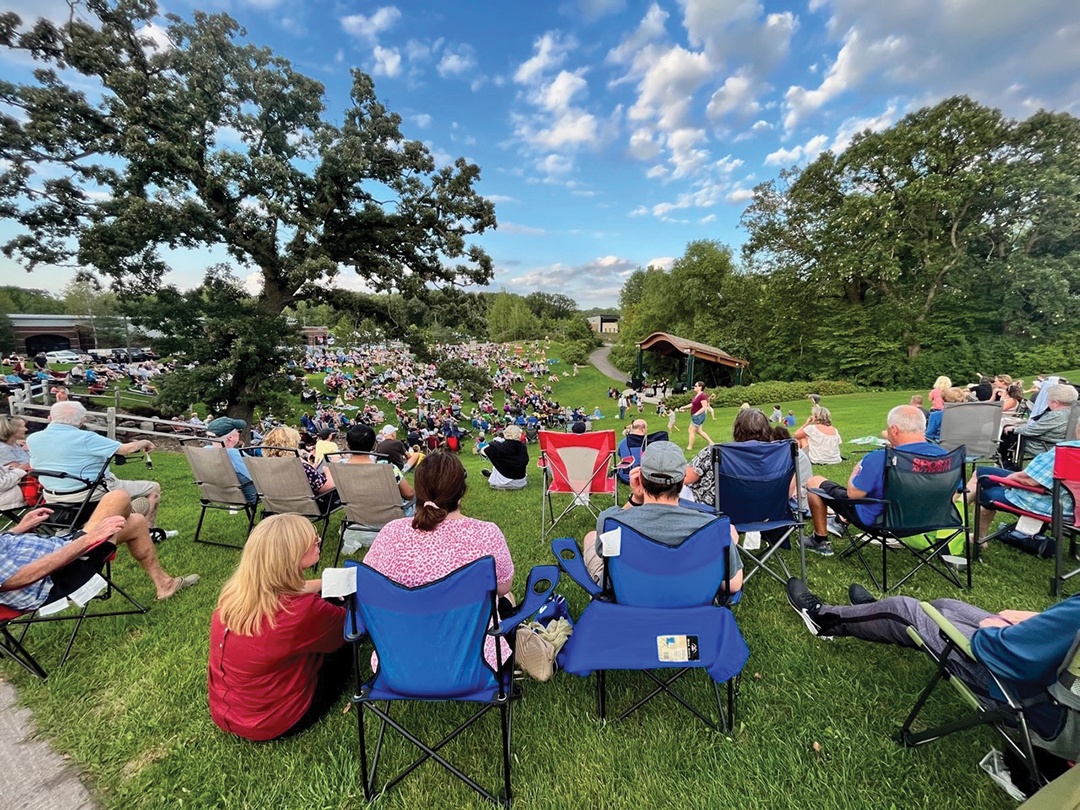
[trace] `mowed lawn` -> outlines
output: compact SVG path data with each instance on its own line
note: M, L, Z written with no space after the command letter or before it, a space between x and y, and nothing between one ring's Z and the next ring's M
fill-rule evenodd
M913 652L850 640L822 641L810 636L775 582L762 575L751 581L736 615L751 652L741 683L736 726L728 735L711 732L670 700L659 698L624 722L601 725L596 718L595 681L561 674L545 685L529 681L515 710L513 779L517 805L531 808L924 808L965 810L1016 806L977 766L996 739L990 730L968 731L915 750L902 749L891 738L933 671L927 658ZM131 810L178 808L357 808L365 806L360 783L355 710L345 700L311 731L284 743L254 744L234 739L215 727L207 710L206 671L209 620L221 586L236 565L239 551L191 543L198 514L198 495L182 455L158 453L152 473L135 463L116 469L124 477L153 477L165 487L159 523L181 533L158 548L171 573L201 573L202 584L144 615L98 620L85 625L68 665L54 669L62 648L60 629L37 627L28 644L52 673L44 684L6 663L1 671L17 685L23 701L33 709L42 733L86 772L103 807ZM974 592L961 594L931 572L923 571L903 591L918 598L960 597L990 609L1042 609L1049 605L1051 564L997 545L976 566ZM534 467L526 490L494 494L487 488L477 456L462 454L471 485L463 509L469 515L498 523L507 536L516 566L515 592L520 598L530 566L554 561L540 539L541 484ZM429 762L377 802L380 808L485 807L484 801ZM827 398L844 440L881 431L888 408L907 401L909 394L893 392ZM448 757L492 788L500 784L497 718L492 715L445 750ZM607 418L597 426L621 429L614 401L603 396L609 381L590 367L556 386L555 397L565 404L601 407ZM808 582L829 601L844 601L850 581L869 582L856 561L810 557ZM462 716L462 707L439 704L398 709L429 740L437 739ZM647 687L644 676L620 673L609 676L610 702L618 708ZM243 519L220 513L207 518L205 538L242 541ZM140 598L151 601L153 592L127 555L121 555L114 574ZM937 722L958 715L960 707L946 687L927 707L926 716ZM412 751L390 736L382 774L411 761ZM724 409L705 425L714 440L728 440L735 409ZM711 694L704 672L683 678L703 706ZM583 509L560 532L579 538L592 526ZM577 612L586 602L575 585L564 578L560 588ZM816 470L845 482L856 456L843 465ZM335 519L323 551L323 565L332 563L337 534ZM809 401L778 404L795 410L800 425L809 413ZM688 414L682 413L673 439L685 445ZM664 428L667 417L648 416L652 429Z

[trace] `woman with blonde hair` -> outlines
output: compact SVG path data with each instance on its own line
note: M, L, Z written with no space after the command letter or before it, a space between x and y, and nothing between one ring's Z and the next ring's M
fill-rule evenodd
M928 393L928 398L931 403L931 411L939 411L943 410L944 402L944 391L954 386L949 377L942 375L937 378L932 388Z
M262 520L249 536L236 571L223 588L211 622L208 682L211 717L221 729L246 739L261 741L292 736L310 727L328 711L348 682L349 662L343 634L346 610L322 599L320 580L305 580L302 572L320 560L320 537L306 518L293 514L280 514Z
M299 453L300 437L299 431L287 426L278 426L269 431L263 438L262 447L262 453L264 457L291 457ZM333 492L335 486L329 468L319 469L301 458L302 464L313 494L322 495Z
M842 438L831 422L831 412L825 406L815 405L809 418L805 425L795 432L794 436L800 448L804 450L812 464L837 464L842 461L840 450Z

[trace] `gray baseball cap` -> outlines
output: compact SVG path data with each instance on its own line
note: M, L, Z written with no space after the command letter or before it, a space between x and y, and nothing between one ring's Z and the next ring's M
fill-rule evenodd
M668 485L682 482L684 478L687 464L681 448L673 442L667 441L658 441L649 444L642 454L640 466L643 478L657 484Z

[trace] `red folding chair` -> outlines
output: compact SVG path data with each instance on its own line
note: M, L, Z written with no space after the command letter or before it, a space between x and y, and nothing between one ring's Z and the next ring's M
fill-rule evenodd
M1068 446L1058 445L1055 450L1055 461L1053 475L1052 497L1051 534L1055 544L1055 572L1051 582L1051 595L1061 596L1065 582L1080 573L1080 566L1066 573L1064 567L1062 547L1065 535L1069 535L1070 555L1075 562L1078 558L1077 547L1080 537L1080 446ZM979 526L979 516L984 486L996 485L1043 494L1047 492L1044 487L1023 485L1013 479L997 476L986 476L979 479L976 497L975 526ZM992 508L1021 517L1030 517L1044 523L1048 520L1046 515L1024 510L1005 499L991 501ZM1073 518L1068 522L1064 515L1064 497L1071 496L1073 503ZM1015 524L1003 528L986 538L994 539L1014 530Z
M616 481L614 475L616 456L616 436L613 430L577 434L546 431L540 431L538 435L541 453L537 463L543 472L544 489L542 499L542 540L546 542L558 522L575 508L585 506L595 518L601 510L590 501L593 495L612 498L612 505L616 505ZM552 494L571 496L569 503L556 515Z

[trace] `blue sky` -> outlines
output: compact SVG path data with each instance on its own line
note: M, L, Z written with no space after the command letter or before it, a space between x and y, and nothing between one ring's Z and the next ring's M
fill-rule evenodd
M482 167L480 191L495 202L500 228L479 240L496 262L492 288L524 293L538 289L571 295L584 307L612 305L627 274L650 263L669 266L691 240L708 237L738 247L746 237L737 224L754 185L829 148L839 152L860 129L881 129L914 109L960 92L1022 118L1042 107L1080 114L1080 2L1069 0L821 0L782 3L751 0L668 0L649 4L627 0L380 2L259 0L170 0L161 8L188 18L193 8L231 13L247 30L250 41L268 46L326 85L328 114L337 121L347 105L351 66L373 74L378 95L404 118L404 135L424 141L441 164L462 155ZM225 257L204 253L175 256L172 281L185 288L198 283L206 266ZM0 258L4 281L58 289L71 274L70 270L43 269L30 276ZM56 0L8 2L21 16L62 15L66 7ZM5 78L22 78L26 66L7 57L0 64Z

